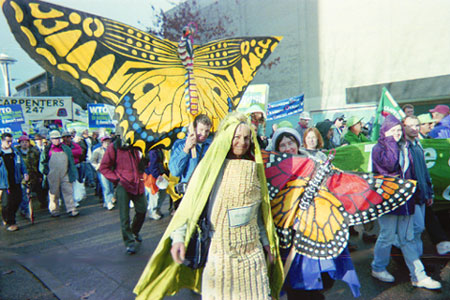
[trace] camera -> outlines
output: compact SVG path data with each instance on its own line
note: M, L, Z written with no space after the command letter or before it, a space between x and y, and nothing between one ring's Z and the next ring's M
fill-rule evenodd
M175 191L177 194L181 194L181 195L185 194L187 187L187 183L179 183L175 185Z

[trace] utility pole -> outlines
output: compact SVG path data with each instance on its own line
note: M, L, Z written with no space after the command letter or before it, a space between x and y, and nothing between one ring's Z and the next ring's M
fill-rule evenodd
M0 54L0 66L2 70L3 77L5 86L5 95L6 97L10 97L11 96L10 89L9 74L8 65L11 64L15 63L17 60L14 59L5 54Z

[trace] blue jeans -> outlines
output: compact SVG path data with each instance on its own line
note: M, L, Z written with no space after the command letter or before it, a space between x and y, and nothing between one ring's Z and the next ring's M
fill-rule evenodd
M416 204L415 206L414 223L414 240L419 256L422 256L423 252L422 232L425 230L425 211L426 205L424 204Z
M105 208L108 204L112 203L112 199L114 195L114 187L112 183L103 175L99 172L97 172L99 181L102 188L102 189L104 204Z
M95 185L96 171L90 162L87 161L82 163L86 164L85 165L85 183L86 181L88 185Z
M159 212L161 208L162 204L167 196L167 193L165 189L159 189L159 191L154 195L151 194L151 189L147 187L145 189L145 195L148 202L148 206L147 208L150 214L155 212Z
M30 214L29 205L30 200L27 193L27 185L21 184L22 192L22 200L21 200L19 208L21 212L25 214Z
M405 262L410 272L411 281L419 281L423 279L427 276L426 274L414 241L414 215L399 215L401 216L388 214L380 217L378 221L380 228L380 232L374 248L374 258L371 265L374 272L378 272L385 271L388 264L389 264L391 249L393 244L398 245L403 254Z

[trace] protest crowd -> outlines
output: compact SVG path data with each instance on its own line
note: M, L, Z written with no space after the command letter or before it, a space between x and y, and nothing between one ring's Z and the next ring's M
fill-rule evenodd
M187 257L186 236L192 234L189 219L206 219L213 229L210 250L215 254L209 256L203 273L201 289L196 289L206 298L215 296L221 299L233 299L233 293L251 288L244 283L252 279L257 287L248 292L248 299L267 299L274 280L269 278L264 256L268 257L269 263L276 264L276 256L280 256L284 264L289 258L291 265L282 289L289 299L324 299L323 292L332 287L334 280L343 280L349 285L355 297L359 296L359 282L349 252L357 249L350 243L338 257L327 259L332 267L325 271L319 260L297 253L294 258L290 257L291 247L273 250L279 237L282 241L286 232L274 236L272 216L262 213L253 213L270 206L268 198L264 199L257 193L265 183L254 161L258 162L259 149L303 156L324 163L331 149L370 142L372 125L359 116L336 113L333 119L322 120L313 125L309 112L299 113L298 124L282 121L272 126L272 133L265 135L266 111L258 106L252 106L245 114L233 113L222 120L221 127L212 131L212 123L208 116L201 114L196 117L185 138L177 140L169 151L156 148L144 153L114 132L101 134L85 129L80 132L54 129L44 133L29 134L25 132L16 141L10 133L2 133L0 158L2 218L5 230L12 232L19 230L16 220L17 213L28 219L33 219L32 202L38 201L41 209L47 209L51 217L61 217L64 208L69 217L77 217L80 213L78 209L86 195L86 188L93 188L107 210L119 209L121 232L127 255L135 254L142 239L139 233L147 217L155 222L165 216L161 209L164 200L170 203L166 216L174 215L165 240L169 241L170 249L156 250L149 267L169 261L168 267L185 263ZM389 114L383 121L372 154L372 174L416 180L415 194L403 205L371 222L363 224L363 240L374 245L372 267L372 276L383 282L395 282L395 275L387 272L392 250L402 254L410 273L412 286L430 289L441 289L441 283L427 275L420 258L423 254L422 233L427 231L439 255L449 255L450 241L433 210L434 191L421 142L427 139L450 139L450 108L446 105L437 105L427 113L415 116L412 104L403 107L406 116L400 120ZM237 251L242 259L255 266L236 273L233 269L241 267L240 263L231 261L227 251ZM152 270L145 270L135 292L146 295ZM242 212L245 220L227 214L226 207L256 207ZM314 274L305 274L302 264L316 267L319 271ZM228 222L236 222L239 232L227 226ZM221 285L233 281L233 287L228 291ZM379 224L379 233L373 234L374 222ZM130 223L130 212L134 207L135 215ZM341 276L347 272L354 274L352 278ZM252 138L255 133L258 146L254 145ZM186 217L186 207L194 207ZM152 290L160 288L152 285ZM352 226L350 234L355 233Z

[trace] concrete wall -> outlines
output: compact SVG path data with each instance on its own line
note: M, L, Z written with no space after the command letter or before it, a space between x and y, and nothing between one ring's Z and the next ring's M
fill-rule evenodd
M344 92L345 88L431 77L450 74L449 54L450 50L450 2L443 0L432 0L428 1L418 0L379 0L375 1L365 0L352 0L338 1L327 0L319 2L319 51L320 62L322 106L332 106L345 104Z
M268 83L270 87L270 101L287 98L304 92L306 109L311 110L334 108L342 108L346 106L346 89L379 84L430 78L450 74L450 1L445 0L297 0L270 1L266 0L220 0L217 5L222 8L221 12L232 16L231 28L235 36L262 35L280 35L285 37L267 62L280 57L280 63L270 69L262 67L255 78L254 83ZM200 0L200 5L204 7L215 5L213 0ZM377 101L379 95L373 99L363 99L362 101ZM424 81L422 90L426 90L428 81Z

